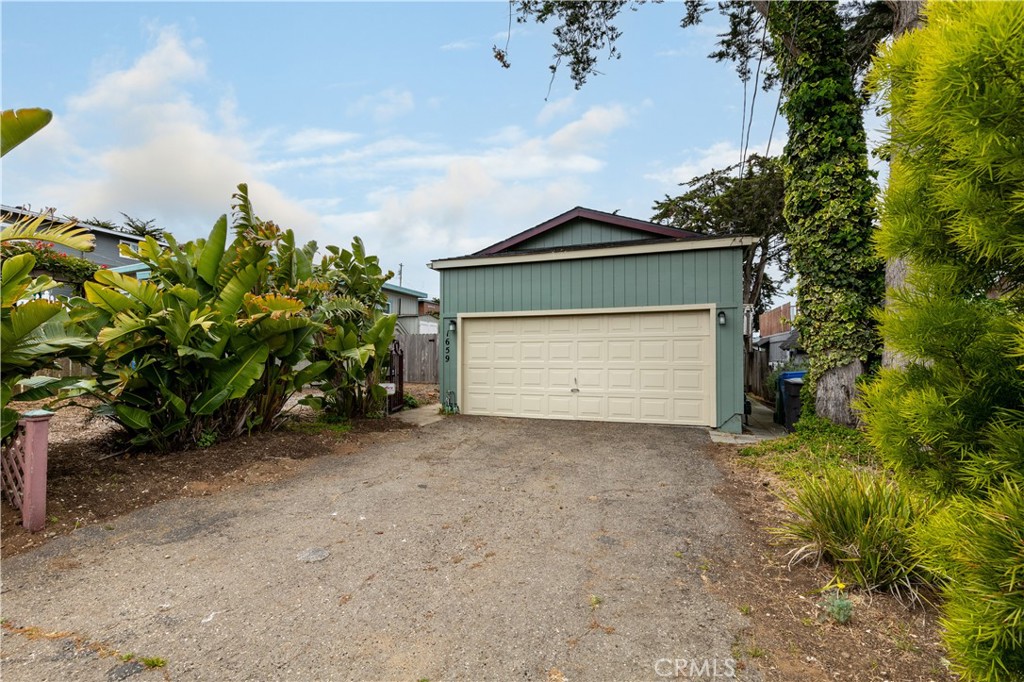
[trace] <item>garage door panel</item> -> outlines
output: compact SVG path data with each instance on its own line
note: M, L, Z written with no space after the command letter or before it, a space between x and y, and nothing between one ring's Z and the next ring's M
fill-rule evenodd
M674 399L673 406L674 416L677 421L690 421L696 423L705 419L705 412L703 400L692 399L688 400L682 399Z
M571 361L574 359L574 345L572 341L550 341L547 345L547 360L552 362Z
M492 359L497 363L502 362L518 362L520 345L517 341L497 341L493 343Z
M639 370L640 388L641 392L648 392L652 391L659 392L665 392L669 390L670 374L663 369L643 369Z
M627 391L631 393L636 391L638 386L638 370L633 368L623 369L610 368L607 373L609 390L620 392Z
M605 419L607 415L605 404L608 398L602 397L581 395L577 397L577 419L583 419L598 420Z
M548 397L548 414L555 417L575 418L575 409L574 411L575 402L572 396L568 395L553 395Z
M578 341L576 349L576 357L580 364L589 363L604 363L606 360L606 348L607 342L603 340L588 340L586 341Z
M574 372L572 368L549 368L547 371L547 381L546 388L551 389L561 389L568 390L574 387Z
M465 378L466 387L471 389L478 388L485 388L491 386L493 383L492 375L493 373L492 369L484 368L471 367L466 369Z
M545 337L547 334L546 318L538 317L528 317L524 318L510 318L516 320L519 324L519 333L521 337Z
M666 367L669 362L669 355L670 339L659 339L657 340L641 340L639 343L639 360L642 362L654 362L665 363Z
M546 370L542 368L523 368L519 370L520 384L521 388L526 389L540 389L546 387L546 379L545 381Z
M677 335L684 335L688 336L701 335L708 335L710 330L710 313L704 312L699 314L679 315L673 315L671 331Z
M659 334L663 335L672 333L673 321L673 315L670 313L652 313L650 314L638 315L640 334Z
M608 326L608 318L604 316L589 315L579 316L577 323L577 334L580 336L592 335L593 336L605 336Z
M547 318L547 334L551 337L568 337L575 336L577 327L575 321L572 317L564 316L553 317Z
M707 339L675 339L672 343L672 363L690 363L703 365L707 358L706 347L709 343Z
M524 341L520 343L520 357L523 362L542 361L546 360L546 344L542 341Z
M641 421L652 421L662 423L669 421L670 406L668 400L664 398L639 398L640 418Z
M631 314L620 314L618 315L609 315L607 318L607 328L609 335L623 335L636 336L639 331L637 321L637 315Z
M702 392L704 388L704 381L703 383L704 372L696 369L677 369L672 372L673 388L674 392Z
M608 361L616 363L627 363L632 364L636 362L638 358L638 342L635 340L610 340L607 343Z
M607 399L608 411L608 419L615 421L634 421L637 417L637 399L630 397L615 397L611 396Z
M546 409L547 401L546 396L538 394L522 394L520 397L520 412L522 416L543 417L548 409Z
M607 383L607 378L608 374L606 370L594 368L581 368L577 370L576 378L578 383L577 386L581 391L598 390L605 390L608 388Z
M493 414L509 416L515 416L519 413L517 409L518 403L518 397L516 393L495 393L493 397L492 406Z
M514 388L519 388L519 371L513 368L495 368L492 373L494 387L503 389Z
M461 367L464 413L485 414L543 418L707 425L713 414L713 329L708 311L660 311L652 313L595 314L465 319L462 325L464 360Z
M492 347L490 342L482 341L484 342L467 342L466 347L467 361L471 363L481 362L488 363L492 360Z
M511 337L516 338L519 334L519 327L514 318L496 318L488 331L489 335L495 337Z

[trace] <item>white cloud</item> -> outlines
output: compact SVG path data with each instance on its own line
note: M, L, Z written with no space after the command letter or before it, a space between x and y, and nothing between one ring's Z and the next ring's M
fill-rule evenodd
M571 95L564 98L548 102L544 106L538 114L536 118L537 124L544 125L557 118L561 118L570 113L573 107L574 99Z
M172 26L155 31L153 46L126 69L101 74L87 89L68 98L67 113L55 116L53 135L46 144L50 166L61 163L67 169L63 175L51 172L12 191L39 197L44 204L57 206L59 212L81 216L116 217L122 212L145 219L152 218L186 240L206 233L218 214L228 212L236 184L247 181L256 211L282 225L300 230L315 228L318 218L311 212L265 179L255 161L264 134L245 130L245 122L236 114L234 97L228 91L208 110L194 103L192 91L206 82L206 64L194 54L199 44L186 44ZM57 150L54 145L61 141L75 141L66 148Z
M386 157L375 155L359 163L364 170L368 163L385 180L406 182L382 187L366 197L370 209L336 213L323 217L323 238L334 243L347 242L355 233L362 237L371 251L379 253L386 266L396 270L399 262L406 265L406 286L437 292L437 276L421 267L426 260L470 253L586 201L590 191L584 177L604 167L606 161L598 155L609 135L629 121L626 110L619 106L594 107L548 136L529 136L520 128L506 128L477 142L481 148L457 150L432 150L422 153L400 151Z
M646 179L667 185L675 186L716 169L722 169L740 162L742 152L740 148L731 142L721 141L702 149L686 150L683 162L670 168L664 168L645 175ZM747 148L747 156L756 153L763 153L766 147L766 140ZM772 148L779 154L785 144L785 138L772 140Z
M471 40L459 40L447 43L439 48L444 51L457 51L468 50L476 48L478 44Z
M372 95L363 96L347 109L350 116L368 115L380 124L413 111L415 107L414 95L409 90L398 90L393 88L381 91Z
M205 64L190 53L175 28L167 27L159 31L155 47L142 56L128 69L112 72L102 77L85 92L69 99L69 108L72 112L137 107L149 101L165 102L168 90L183 82L192 81L205 76Z
M295 133L286 138L284 142L286 150L293 153L321 149L325 147L339 146L358 139L359 135L353 132L316 128L306 128Z
M560 151L580 151L586 148L594 138L601 137L608 134L627 123L628 117L625 109L619 105L611 106L595 106L589 109L581 118L566 125L553 134L549 139L551 146Z

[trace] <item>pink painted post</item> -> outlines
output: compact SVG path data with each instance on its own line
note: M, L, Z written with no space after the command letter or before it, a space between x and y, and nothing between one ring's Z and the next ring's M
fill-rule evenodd
M20 421L24 424L24 468L25 476L22 503L22 514L23 526L31 532L37 532L44 529L46 518L46 497L48 434L49 422L54 413L43 410L33 410L23 414Z

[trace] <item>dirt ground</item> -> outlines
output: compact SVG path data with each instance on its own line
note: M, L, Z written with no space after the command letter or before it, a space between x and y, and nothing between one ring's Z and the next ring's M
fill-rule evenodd
M0 658L5 679L41 679L38 668L22 667L30 656L50 657L59 676L98 670L109 679L196 679L301 678L447 679L451 678L606 679L667 677L647 659L663 655L674 662L702 651L733 660L740 679L905 681L950 680L938 641L935 609L925 606L907 607L886 595L852 594L856 607L850 624L836 625L824 619L818 591L832 576L827 567L787 566L787 548L774 545L767 529L786 517L774 494L782 483L747 464L730 445L713 446L699 430L597 425L585 429L549 422L455 418L416 432L393 419L359 422L347 434L284 432L162 457L141 455L98 461L103 435L87 431L81 415L66 414L55 425L55 434L74 434L55 446L51 469L50 525L35 537L19 530L9 506L3 505L4 653ZM340 537L318 538L307 529L298 545L321 544L342 562L309 582L315 608L288 606L302 615L344 624L348 643L318 652L325 667L302 668L313 644L293 650L275 608L310 595L280 596L249 584L247 599L262 601L282 645L261 640L266 651L239 652L238 630L218 619L213 656L198 643L199 620L185 628L181 595L199 592L200 608L216 612L221 593L201 591L202 576L237 596L223 581L234 569L247 576L258 555L277 551L266 543L242 547L262 534L233 528L256 509L275 508L279 515L306 517L287 492L301 483L311 500L330 493L335 513L350 516ZM170 612L141 602L154 587L127 575L165 556L172 567L149 579L172 593ZM75 596L89 580L107 580L121 601L91 595L87 615L78 613ZM139 650L166 657L167 667L148 669L133 659L119 664L112 656ZM45 543L23 557L47 574L25 582L23 570L8 571L10 557ZM251 607L232 605L228 618L240 627L251 627ZM196 542L214 544L233 559L220 567ZM56 608L47 598L26 612L27 595L53 593L64 605ZM221 509L219 504L255 493L257 506ZM123 514L164 500L162 522L144 510L125 518ZM509 638L535 643L537 653L513 644L484 644ZM384 515L361 531L364 507ZM358 603L355 615L335 613L324 605L344 606ZM413 518L422 532L392 535ZM301 617L289 626L317 642ZM352 627L369 628L374 637L354 637ZM382 497L360 498L371 488L390 493ZM377 623L375 611L399 616ZM418 581L415 571L445 580ZM558 632L562 646L543 645ZM666 431L677 445L664 452ZM601 512L572 519L589 506ZM379 550L364 546L391 537ZM413 387L429 400L431 387ZM332 485L349 491L339 499ZM216 521L206 530L199 517Z
M170 498L204 496L245 485L267 483L291 475L305 460L329 453L351 452L376 439L375 434L411 428L394 418L355 420L349 433L339 434L329 430L318 432L303 427L313 422L309 409L299 406L289 412L290 422L277 432L216 444L206 449L162 454L142 453L100 459L111 453L115 427L106 420L94 419L86 407L62 407L51 420L47 491L47 528L41 533L31 534L21 526L20 516L5 498L0 508L0 555L10 557L56 537ZM438 385L406 383L405 392L414 396L422 406L438 403ZM25 402L23 410L37 406Z

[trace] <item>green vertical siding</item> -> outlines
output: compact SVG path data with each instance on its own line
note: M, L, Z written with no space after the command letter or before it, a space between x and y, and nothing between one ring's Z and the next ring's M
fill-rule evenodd
M653 235L628 228L596 222L580 218L529 239L513 247L514 251L538 250L605 243L612 243L651 238Z
M570 310L623 307L714 304L726 313L727 325L717 327L717 352L716 386L718 426L724 430L739 431L743 409L742 304L740 280L742 269L742 247L613 257L512 264L441 270L441 334L442 344L440 382L443 401L457 406L457 335L448 332L448 320L462 313L552 310Z

